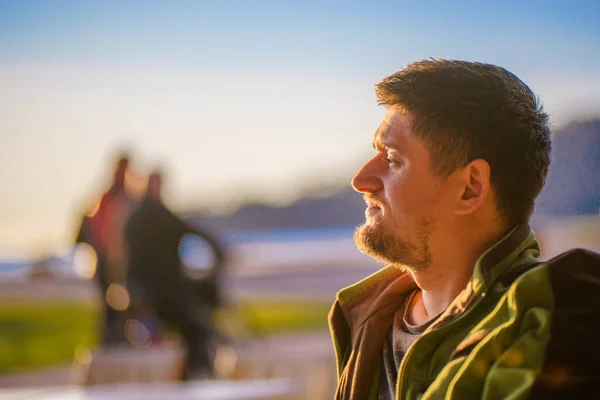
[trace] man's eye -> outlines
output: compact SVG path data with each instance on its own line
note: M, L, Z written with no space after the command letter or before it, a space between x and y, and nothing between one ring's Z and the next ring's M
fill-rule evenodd
M391 166L400 166L402 163L389 157L386 153L382 156L382 160Z

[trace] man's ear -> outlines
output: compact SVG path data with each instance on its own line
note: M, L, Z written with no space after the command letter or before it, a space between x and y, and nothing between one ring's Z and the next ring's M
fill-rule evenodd
M475 159L469 163L459 171L460 175L459 197L457 207L457 214L462 215L466 215L471 214L481 207L487 201L491 191L490 175L491 171L488 162L482 159Z

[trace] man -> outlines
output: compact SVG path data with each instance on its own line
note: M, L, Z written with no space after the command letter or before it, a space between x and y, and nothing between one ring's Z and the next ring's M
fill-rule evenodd
M209 336L213 333L209 308L198 308L198 299L192 285L184 275L179 255L180 243L183 237L188 234L196 235L205 240L211 248L216 260L212 268L212 273L208 278L210 285L204 285L205 289L218 290L214 286L218 285L218 271L223 261L223 252L220 246L212 236L187 224L169 211L162 202L162 176L157 172L150 175L145 198L131 216L126 226L126 240L128 245L129 257L127 272L127 279L134 305L147 304L154 313L163 321L179 329L187 343L188 350L186 378L203 378L210 377L212 373L212 359L209 349Z
M129 156L123 152L118 158L114 169L113 180L110 187L102 196L97 205L83 217L76 239L76 243L86 242L92 246L96 252L97 262L95 277L99 285L103 298L106 297L107 291L111 284L121 284L124 278L125 258L123 242L123 233L125 222L135 205L134 199L128 194L125 181L129 170ZM123 321L117 310L113 309L109 304L104 303L104 313L103 332L101 340L103 344L117 344L124 341L123 330Z
M353 188L364 195L367 206L365 223L356 229L355 240L360 250L390 265L339 293L329 317L337 359L339 380L335 399L451 399L551 398L583 398L589 389L600 390L600 345L596 339L600 332L600 255L578 249L541 265L537 259L541 249L528 225L536 197L544 185L550 161L551 142L548 118L532 91L517 77L501 67L481 63L435 59L413 63L375 85L378 99L388 110L373 138L374 155L353 178Z

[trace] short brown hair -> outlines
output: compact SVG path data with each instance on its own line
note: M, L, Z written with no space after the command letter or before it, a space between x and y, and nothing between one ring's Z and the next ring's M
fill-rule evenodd
M404 69L387 77L376 85L376 94L380 104L397 107L411 116L413 133L423 141L431 155L433 172L439 176L446 177L459 168L478 158L486 160L491 167L491 183L496 194L499 211L510 226L526 222L533 212L535 200L544 185L550 162L551 143L549 119L536 95L514 74L499 66L475 62L438 59L431 59L411 63Z

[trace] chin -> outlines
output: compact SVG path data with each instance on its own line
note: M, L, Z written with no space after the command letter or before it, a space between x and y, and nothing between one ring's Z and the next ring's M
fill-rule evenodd
M377 224L372 224L367 221L363 224L357 227L354 234L354 240L357 247L361 252L383 262L391 262L387 256L388 253L386 243L390 239L386 240L382 228Z
M426 240L419 247L409 241L398 238L388 232L379 224L371 224L366 222L355 229L354 240L359 251L385 263L393 264L405 271L417 271L425 269L431 262L428 244Z

